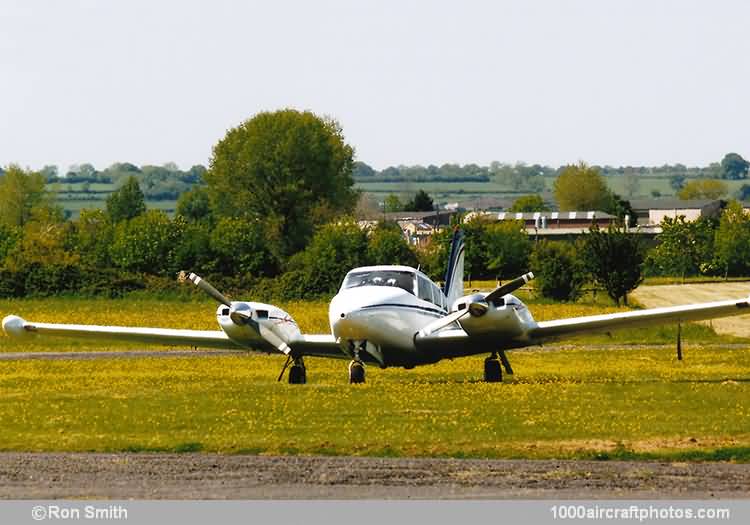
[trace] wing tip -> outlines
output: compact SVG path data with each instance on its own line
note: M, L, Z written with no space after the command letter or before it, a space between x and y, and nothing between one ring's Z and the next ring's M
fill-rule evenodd
M22 336L26 334L25 325L26 327L26 321L22 318L18 316L14 315L8 315L3 319L2 324L2 328L6 335L10 337L18 337Z

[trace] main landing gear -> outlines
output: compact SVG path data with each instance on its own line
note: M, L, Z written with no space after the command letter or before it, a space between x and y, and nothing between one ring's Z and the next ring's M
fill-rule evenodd
M289 357L280 374L278 380L281 381L284 373L290 362L292 362L292 366L289 368L288 383L291 384L306 384L306 370L302 356L295 358L289 356Z
M484 362L484 382L502 382L503 369L504 367L506 373L512 375L513 371L507 358L504 351L494 352Z

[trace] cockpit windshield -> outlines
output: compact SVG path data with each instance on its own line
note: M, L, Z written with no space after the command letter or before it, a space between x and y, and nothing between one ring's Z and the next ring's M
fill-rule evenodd
M377 270L373 271L367 271L352 273L347 276L342 287L346 289L364 286L382 286L399 287L414 295L415 279L415 273L405 271L383 270Z

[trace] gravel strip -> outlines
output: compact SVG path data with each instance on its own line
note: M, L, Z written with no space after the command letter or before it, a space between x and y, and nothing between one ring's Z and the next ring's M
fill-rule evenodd
M8 499L27 498L262 499L292 499L325 498L345 499L384 498L406 499L411 498L539 498L543 499L562 498L750 498L750 464L523 460L481 460L393 458L265 456L202 454L0 453L0 497Z

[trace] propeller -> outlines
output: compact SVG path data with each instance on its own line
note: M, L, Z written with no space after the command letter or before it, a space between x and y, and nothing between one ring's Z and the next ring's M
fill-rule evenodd
M504 296L520 288L534 278L533 272L529 272L499 287L484 298L487 303L492 303Z
M289 355L291 350L287 343L270 327L265 323L259 322L252 319L253 309L245 303L233 303L225 296L204 279L194 273L187 273L182 271L177 275L180 282L190 281L218 302L230 308L229 316L233 323L239 326L251 326L256 329L263 339L283 353Z
M188 274L182 270L178 275L178 280L181 282L188 280L206 293L218 302L228 307L232 308L232 304L228 299L209 283L196 274L192 272Z
M418 337L426 337L439 330L459 320L468 314L474 317L480 317L486 314L489 309L489 304L494 303L504 296L518 289L535 277L531 271L499 287L482 299L480 294L469 300L466 308L455 312L434 321L423 328L418 333Z
M469 313L469 309L466 309L457 311L430 323L420 330L417 335L420 337L426 337L439 330L457 321Z

